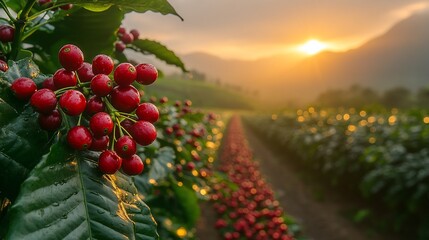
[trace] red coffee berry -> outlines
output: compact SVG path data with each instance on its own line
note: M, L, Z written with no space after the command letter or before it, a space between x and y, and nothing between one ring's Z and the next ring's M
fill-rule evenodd
M133 155L129 158L123 159L122 165L122 169L125 174L130 175L138 175L142 173L144 168L144 165L141 159L138 155Z
M136 110L136 114L139 120L147 121L152 123L156 122L159 118L159 112L157 108L154 104L150 103L143 103L139 105Z
M133 35L133 39L136 40L138 39L140 34L138 30L134 29L133 29L129 32Z
M183 166L179 164L177 164L176 167L176 171L177 173L181 173L183 170Z
M115 50L118 52L122 52L126 49L126 45L124 43L120 42L116 42L115 45Z
M165 130L165 131L167 135L171 135L173 132L173 128L171 127L167 127Z
M73 6L73 4L68 4L60 6L61 9L64 10L70 10Z
M131 132L132 136L137 143L143 146L149 145L150 144L156 139L157 135L156 129L155 128L150 122L144 121L137 121L133 126L131 130Z
M188 162L186 166L187 170L191 171L195 169L195 163L191 162Z
M58 58L60 62L61 65L68 71L75 71L79 69L83 63L84 59L84 56L82 51L77 46L70 44L65 44L60 50L58 54Z
M22 77L17 79L12 83L11 88L12 91L17 98L23 100L29 100L33 94L37 91L37 87L35 83L32 79L24 77Z
M42 113L48 114L53 111L56 107L57 101L55 94L52 90L44 88L37 91L31 96L30 100L30 104L34 107L37 112Z
M108 75L112 72L114 67L114 63L112 59L109 56L102 54L95 56L92 62L92 70L94 74L103 74Z
M96 74L91 81L90 85L91 89L95 95L102 97L106 96L111 92L113 88L113 84L111 80L108 75L102 74Z
M38 119L39 124L42 129L49 131L54 131L60 128L62 121L62 117L58 110L53 110L51 113L47 114L40 113Z
M136 143L130 136L124 135L118 139L114 147L115 147L115 150L118 155L123 158L129 158L136 153Z
M48 4L52 2L52 0L38 0L38 4L42 6L43 5Z
M92 66L90 63L84 62L80 68L77 71L78 76L80 81L83 82L90 82L94 76L94 74L92 70Z
M80 91L74 90L68 90L61 96L59 100L59 104L66 114L71 116L75 116L80 114L85 110L86 106L86 101L85 97Z
M168 102L168 98L165 96L163 97L158 101L162 104L167 103Z
M117 32L119 34L117 35L122 35L122 34L126 33L126 29L124 27L120 27Z
M144 85L149 85L153 83L157 78L158 76L158 72L156 68L151 64L144 63L136 66L137 76L136 81Z
M184 102L185 106L190 107L192 105L192 101L190 100L185 100Z
M136 79L137 75L136 69L135 68L132 64L128 63L120 63L116 68L114 72L114 80L118 85L122 86L126 86L131 84Z
M99 151L106 150L108 148L109 142L109 136L105 135L106 136L94 137L93 136L91 147L89 149L93 151Z
M113 151L109 150L105 150L100 154L99 159L99 163L98 161L100 171L106 174L114 174L120 168L122 163L122 159Z
M123 43L128 44L132 43L134 40L134 36L130 33L125 33L121 35L120 34L120 39Z
M53 79L52 77L45 79L42 84L42 87L45 88L55 91L53 90L56 90Z
M97 137L105 135L109 135L112 132L114 125L110 115L105 112L99 112L92 116L89 123L89 126L93 134Z
M101 98L101 97L96 96L92 96L87 102L85 111L90 115L96 114L96 113L104 111L105 107L103 102Z
M57 70L53 76L53 81L56 89L59 89L72 86L76 86L77 82L77 79L75 73L71 71L68 71L62 68L62 69Z
M9 68L8 64L4 61L2 60L0 60L0 71L6 72Z
M123 128L127 131L130 132L133 125L134 123L130 120L126 119L124 120L120 123Z
M4 43L8 42L12 42L14 38L14 34L15 30L14 28L8 25L1 25L0 28L0 41Z
M128 86L118 86L114 88L110 94L111 98L111 103L117 110L128 113L134 111L138 106L140 101L140 97L139 93L137 89L130 85Z
M92 136L90 132L86 127L82 126L75 126L70 129L67 135L67 141L72 148L78 150L84 150L89 149L92 143Z

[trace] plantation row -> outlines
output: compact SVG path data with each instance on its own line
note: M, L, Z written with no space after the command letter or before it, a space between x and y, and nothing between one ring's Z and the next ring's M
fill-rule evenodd
M349 192L355 192L371 201L371 205L383 208L389 221L385 223L395 230L418 235L419 239L427 239L429 235L429 206L427 202L429 195L429 120L428 114L418 111L401 113L394 109L390 112L374 113L352 109L341 109L337 111L319 110L311 107L305 110L299 110L295 113L286 113L269 115L259 115L249 116L246 122L262 136L279 147L286 149L297 157L301 164L320 173L332 184L338 185Z

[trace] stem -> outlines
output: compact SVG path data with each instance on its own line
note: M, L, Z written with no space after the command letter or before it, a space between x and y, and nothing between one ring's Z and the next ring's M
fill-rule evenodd
M37 0L28 0L22 11L19 13L17 18L14 24L15 26L15 34L14 39L12 45L12 49L10 57L10 59L15 60L16 60L17 57L21 47L22 36L26 25L28 20L28 15L36 1Z
M27 32L24 36L23 34L22 40L24 40L34 33L34 32L42 26L47 24L53 22L53 21L48 20L46 21L34 26L29 30Z
M31 21L35 19L42 14L51 10L59 7L65 5L67 5L67 3L62 4L54 5L53 6L46 8L41 11L34 14L27 19L30 21Z
M80 126L82 117L82 112L79 116L77 126Z
M15 19L11 14L8 8L6 2L5 4L4 0L0 0L0 4L3 9L8 16L10 20L11 21L15 21Z
M125 135L123 133L121 124L118 118L116 118L116 121L119 127L120 136L121 136Z
M117 111L111 104L106 97L104 97L102 98L104 103L105 103L110 114L117 112Z
M61 89L54 91L55 95L61 94L62 93L68 90L72 89L76 89L76 86L71 86L69 87L61 88Z
M136 120L127 116L121 114L122 117L127 119L135 123L136 122L138 122Z
M114 145L116 138L115 133L116 135L116 129L114 126L113 130L111 144L111 148L112 152L114 149Z

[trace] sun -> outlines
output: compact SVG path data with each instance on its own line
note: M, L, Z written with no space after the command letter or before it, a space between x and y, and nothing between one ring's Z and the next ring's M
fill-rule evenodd
M312 40L309 40L305 43L299 46L298 49L299 51L308 55L314 55L319 53L322 51L327 49L327 44L326 44L315 39L310 39Z

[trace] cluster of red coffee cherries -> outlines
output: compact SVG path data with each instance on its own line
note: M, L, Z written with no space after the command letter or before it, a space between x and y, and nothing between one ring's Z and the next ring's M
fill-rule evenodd
M17 98L28 101L39 114L38 120L41 128L50 131L58 130L62 125L69 128L66 139L69 145L75 150L85 150L102 151L99 160L99 168L103 173L112 174L122 167L123 172L129 175L140 174L143 170L144 166L142 161L136 153L136 143L145 146L150 144L157 138L157 133L153 123L159 119L159 113L157 107L151 103L140 103L140 93L132 84L136 82L145 85L153 83L157 78L158 73L155 67L150 64L139 64L135 66L129 63L121 63L115 67L112 59L106 55L98 55L92 60L92 64L85 62L82 51L75 45L67 44L61 48L58 55L62 68L56 71L52 78L46 79L43 83L43 88L38 90L36 84L32 79L23 77L17 79L11 84L11 89ZM72 121L77 122L75 126L68 126ZM67 121L62 121L67 117Z
M120 27L117 32L117 36L119 40L115 44L115 50L118 52L122 52L125 50L126 46L126 44L129 44L138 39L140 34L138 30L134 29L132 29L129 33L124 27Z

